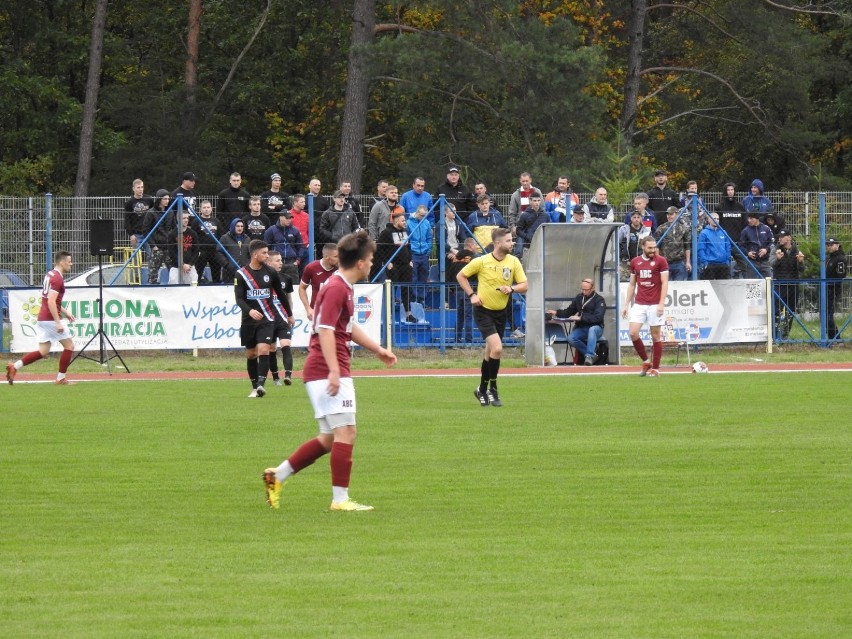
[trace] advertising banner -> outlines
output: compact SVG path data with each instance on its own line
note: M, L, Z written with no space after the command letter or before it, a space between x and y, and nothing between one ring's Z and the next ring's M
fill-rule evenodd
M241 348L239 337L241 311L234 301L233 286L169 287L144 286L140 287L104 287L104 332L118 351L153 349ZM41 289L9 289L9 317L12 327L11 352L28 352L37 349L35 325L41 301ZM77 319L70 327L76 349L80 349L97 333L100 323L97 288L68 287L62 305ZM355 289L355 321L374 340L381 341L382 284L356 284ZM298 296L293 294L294 321L292 346L307 347L311 328Z
M671 317L676 340L699 344L752 343L768 340L766 284L764 280L670 281L665 307L665 317ZM631 346L628 334L629 322L619 317L619 342L621 346ZM619 284L622 304L626 294L627 282ZM641 332L642 340L650 341L650 334L646 326Z

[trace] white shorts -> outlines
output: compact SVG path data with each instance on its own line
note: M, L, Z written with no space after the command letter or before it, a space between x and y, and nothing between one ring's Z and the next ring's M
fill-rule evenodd
M650 327L664 325L664 315L657 315L658 304L642 305L633 304L629 313L629 323L647 324Z
M354 386L352 378L341 378L340 385L337 395L331 396L327 393L328 381L324 379L307 382L306 387L311 403L314 409L314 415L319 424L320 432L326 434L331 433L338 427L356 424L356 404Z
M53 343L73 338L66 321L62 321L65 330L61 333L56 330L56 323L52 320L48 321L38 321L36 325L36 332L37 342L40 344L48 342Z

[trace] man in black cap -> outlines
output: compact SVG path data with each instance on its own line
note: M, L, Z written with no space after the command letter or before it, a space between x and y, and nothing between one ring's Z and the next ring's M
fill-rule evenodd
M650 189L647 193L649 198L648 204L648 208L653 211L656 219L656 226L659 226L667 222L666 210L672 206L679 207L678 194L667 186L667 172L661 168L654 173L655 186Z
M750 265L754 268L747 268L744 279L752 279L756 277L771 277L771 268L769 262L769 258L774 248L775 241L771 229L760 221L760 213L756 211L749 211L747 225L742 231L739 239L738 246L748 259Z
M777 299L773 299L775 310L776 339L787 339L792 323L793 316L797 311L799 286L797 281L804 268L804 254L800 252L788 230L781 230L777 237L778 243L769 261L773 269L774 286L777 294Z
M261 211L272 219L280 214L282 210L289 210L291 207L290 197L281 190L282 179L280 173L272 173L270 180L271 184L269 190L261 194Z
M196 211L198 202L195 190L196 180L196 176L192 171L183 173L181 183L171 194L171 200L174 200L178 194L182 195L186 206L190 207L194 211Z
M826 261L826 277L828 281L826 288L826 322L828 339L836 339L838 332L834 317L836 300L842 293L842 280L847 274L846 256L837 238L831 237L826 240L826 247L828 254Z
M460 175L458 167L454 166L450 166L448 170L446 182L439 187L435 195L436 199L440 195L444 195L447 202L455 207L456 212L462 216L461 219L466 219L468 213L476 209L474 197L471 191L460 179Z

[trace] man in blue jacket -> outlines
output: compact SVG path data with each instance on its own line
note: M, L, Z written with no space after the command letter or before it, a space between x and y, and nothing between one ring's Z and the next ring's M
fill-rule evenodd
M306 260L307 251L299 230L292 225L292 213L284 208L279 214L279 219L278 223L266 229L263 239L269 246L270 250L279 251L283 264L281 273L287 277L294 286L298 285L300 273Z
M416 177L412 184L412 189L404 193L401 197L399 203L403 208L410 219L420 205L425 205L429 213L428 217L430 225L434 226L435 220L431 211L433 200L431 195L425 191L425 179L421 177Z
M606 303L603 297L595 292L594 283L591 278L586 278L581 283L581 292L574 299L566 309L546 310L547 318L560 317L574 322L574 327L567 340L573 348L584 356L584 364L589 367L597 362L596 348L603 332Z
M746 196L742 201L743 206L747 212L755 211L765 213L773 209L773 205L770 199L764 195L764 183L759 179L754 179L750 188L750 195Z
M415 300L421 304L425 302L425 285L428 281L429 269L429 260L432 250L433 236L432 227L427 218L428 210L426 204L420 204L407 222L412 259L412 281L416 283L422 283L423 286L415 286Z
M726 231L719 226L719 213L715 211L707 217L707 224L701 232L698 238L698 259L700 278L707 280L713 280L730 279L731 257L732 246L730 238Z

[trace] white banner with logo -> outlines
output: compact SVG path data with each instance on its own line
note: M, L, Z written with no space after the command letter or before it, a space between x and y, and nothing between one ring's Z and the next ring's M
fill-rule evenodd
M670 317L676 340L699 344L752 343L768 340L766 281L760 280L670 281L665 307L665 317ZM628 334L629 322L619 317L619 342L621 346L631 346ZM620 283L620 302L623 303L628 283ZM645 326L640 333L643 340L650 341L650 332Z
M239 334L241 311L234 301L233 286L169 287L144 286L140 287L104 287L104 310L103 325L105 333L117 351L153 349L241 348ZM9 318L12 328L11 352L28 352L37 349L35 325L41 301L41 289L9 289ZM98 288L68 287L62 303L77 320L70 326L76 350L81 348L98 332L99 324ZM381 314L383 290L381 284L356 284L355 289L355 321L375 341L381 340ZM291 344L296 347L307 347L311 328L298 296L295 292L292 297L295 320ZM96 339L90 348L99 346Z

